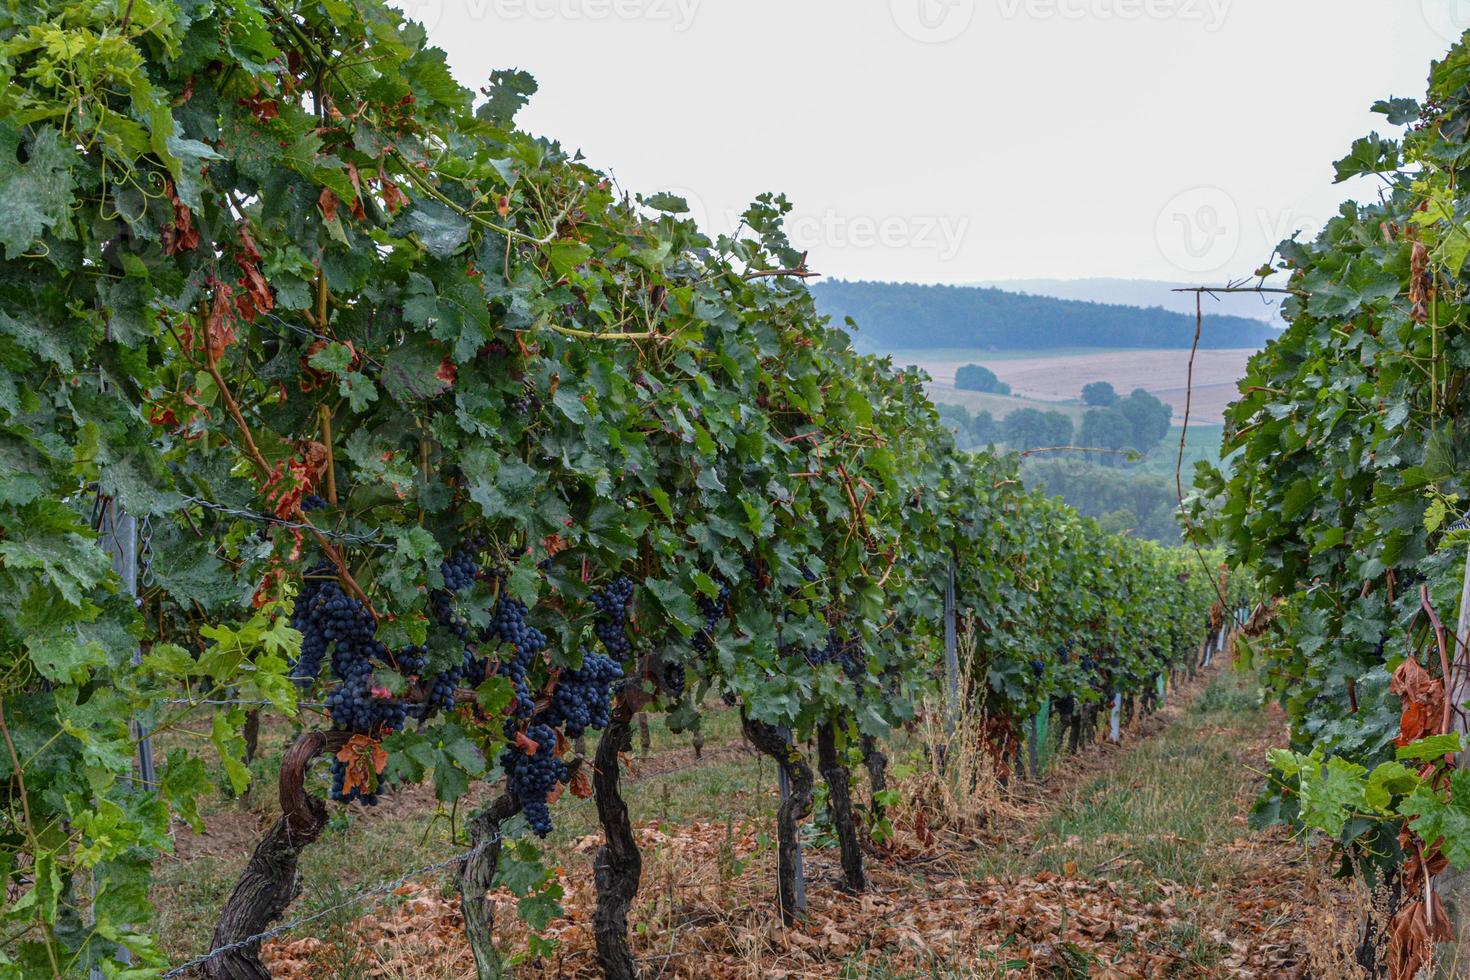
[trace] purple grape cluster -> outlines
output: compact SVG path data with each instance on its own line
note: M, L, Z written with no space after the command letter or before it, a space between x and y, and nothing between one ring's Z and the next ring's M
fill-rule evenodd
M526 623L528 611L525 603L502 595L496 605L491 623L486 632L488 637L513 646L513 658L500 662L497 673L513 681L516 696L515 713L518 718L529 718L536 708L527 681L529 669L535 659L547 646L547 639L542 632Z
M453 706L455 693L467 671L471 671L475 658L474 650L468 645L470 633L469 622L458 612L455 596L470 589L484 573L483 567L475 557L475 553L483 548L483 543L477 539L466 539L462 547L440 565L440 570L446 587L430 592L430 611L438 625L466 647L460 663L427 679L424 702L416 716L425 720L438 710L448 711ZM483 669L479 677L483 681Z
M467 647L464 652L461 670L464 681L470 688L478 688L486 679L488 667L487 659L479 656L473 648Z
M472 553L465 549L457 552L448 559L441 563L441 571L445 584L445 589L452 593L458 593L470 589L481 573L481 567Z
M633 595L635 585L632 579L624 575L605 588L593 593L591 600L596 610L594 631L609 656L619 663L627 662L633 647L627 631L628 607Z
M589 729L604 729L609 721L612 685L625 676L622 666L610 658L594 652L584 652L582 667L576 670L564 671L559 679L544 717L545 722L554 727L562 727L569 738L577 738Z
M514 744L516 726L508 721L504 732L511 743L502 753L500 761L505 772L510 790L519 800L532 830L539 836L544 837L552 831L552 824L547 799L558 783L566 781L570 776L566 765L556 757L556 734L550 726L543 724L532 724L526 731L527 737L538 744L535 754L528 754Z
M713 599L701 593L696 597L696 604L704 620L703 626L695 635L692 642L694 649L702 655L712 650L716 626L724 615L731 593L731 586L721 581L718 597Z
M331 580L332 572L330 565L319 564L305 573L301 590L297 595L289 622L292 628L301 633L303 638L299 656L290 666L289 675L303 691L310 686L320 673L329 642L315 623L321 613L319 600L324 586Z
M399 670L406 679L421 676L426 668L428 659L428 645L404 647L394 656Z
M669 693L677 697L683 694L687 683L687 673L684 665L676 662L668 662L663 665L663 674L664 686Z
M453 707L455 695L462 676L462 669L457 667L449 670L436 673L429 681L425 690L426 701L421 708L421 717L427 717L437 710L447 711Z
M840 638L836 630L829 630L826 646L806 649L805 654L806 660L815 667L827 664L838 664L846 676L855 680L866 671L866 659L865 652L860 641L852 637Z
M327 710L336 728L377 737L404 728L408 708L400 698L375 696L373 689L374 662L393 666L395 660L385 645L375 638L376 624L369 610L357 599L345 594L335 579L319 581L306 602L298 599L301 616L292 615L303 633L303 671L308 653L319 658L330 646L332 675L340 682L326 697ZM360 800L371 805L376 802L376 794L366 794L357 788L350 794L342 793L347 764L335 759L332 765L333 786L332 799L342 802Z

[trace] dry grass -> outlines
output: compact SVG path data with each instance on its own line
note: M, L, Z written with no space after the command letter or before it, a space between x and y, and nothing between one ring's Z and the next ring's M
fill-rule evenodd
M1094 745L1062 761L1045 781L1001 787L984 761L959 748L984 720L957 718L942 770L917 750L895 765L901 791L912 801L894 809L895 837L889 848L869 852L870 891L861 897L841 894L834 851L807 847L808 920L797 930L780 929L774 907L774 850L769 840L774 777L767 767L752 805L732 805L693 771L690 796L663 820L647 819L657 798L644 794L633 805L645 861L643 885L632 912L632 946L648 976L708 980L755 977L938 978L1061 977L1345 977L1362 910L1283 834L1253 835L1244 826L1243 810L1257 787L1249 767L1281 736L1281 714L1254 706L1248 681L1212 671L1211 677L1173 695L1166 710L1139 724L1121 746ZM317 935L271 946L269 954L279 980L466 980L474 974L459 929L457 902L440 883L415 885L360 917L333 923ZM567 912L547 930L558 946L549 957L527 958L527 934L502 895L496 930L520 977L596 977L589 921L594 900L588 867L599 838L591 829L551 841ZM735 810L730 816L697 817L700 807Z
M896 788L904 801L893 815L895 826L912 828L921 838L937 830L967 836L993 827L999 820L1015 816L1017 812L999 778L994 759L982 749L988 719L979 700L960 696L951 708L941 697L931 697L922 705L913 731L914 745L909 754L917 761L899 769L900 779ZM976 649L973 616L959 622L957 649L960 678L976 677L973 672ZM987 681L980 675L973 683L982 687ZM940 747L940 751L929 751L929 747Z

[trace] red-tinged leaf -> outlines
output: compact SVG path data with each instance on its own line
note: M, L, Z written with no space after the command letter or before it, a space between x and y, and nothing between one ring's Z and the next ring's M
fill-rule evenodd
M329 188L324 187L319 196L319 207L324 219L329 222L336 220L341 202L337 195Z
M359 174L354 163L348 162L346 166L349 178L355 193L349 209L353 217L360 221L366 221L366 213L361 202L362 189Z
M207 357L211 363L216 363L237 340L235 325L235 307L233 290L227 283L215 282L213 297L207 323Z
M385 207L390 215L396 214L407 202L407 198L395 182L387 178L381 178L381 188Z
M173 211L173 221L162 229L162 242L165 255L175 255L192 250L199 245L200 237L198 230L194 227L190 208L181 201L172 182L165 182L165 192L172 205Z

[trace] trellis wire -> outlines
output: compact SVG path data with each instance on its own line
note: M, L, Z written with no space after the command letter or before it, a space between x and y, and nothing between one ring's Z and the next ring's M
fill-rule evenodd
M267 699L206 699L169 698L161 699L158 703L169 705L177 705L194 707L213 706L271 707L277 703ZM325 709L327 706L325 702L316 702L296 701L296 708Z
M388 547L381 539L381 533L361 534L335 531L329 528L323 528L302 522L297 522L260 512L230 506L195 496L186 496L182 498L184 503L202 507L213 512L270 525L311 532L346 543L382 547Z

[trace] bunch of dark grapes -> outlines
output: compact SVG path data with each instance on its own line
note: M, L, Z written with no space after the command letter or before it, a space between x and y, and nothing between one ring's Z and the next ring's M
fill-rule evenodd
M457 552L448 559L441 563L441 571L447 590L453 593L459 593L471 588L481 572L480 565L470 551L462 550Z
M609 721L612 686L625 675L622 666L610 658L594 652L584 652L582 668L562 672L552 695L550 704L544 716L545 722L554 727L562 727L569 738L577 738L589 729L604 729Z
M329 565L322 564L312 568L305 573L301 590L295 600L290 620L290 626L301 633L303 638L299 658L290 666L289 675L302 689L309 687L319 674L329 643L321 628L322 610L321 594L332 573Z
M373 807L377 802L377 795L364 793L361 787L355 786L349 794L344 792L347 764L339 760L334 760L331 767L332 786L331 791L331 799L338 802L345 803L360 801Z
M618 579L610 585L592 595L591 600L597 612L594 624L594 631L609 656L619 663L626 662L631 653L632 645L627 632L628 606L633 596L634 581L626 576Z
M506 775L509 788L519 800L532 830L539 836L544 837L552 831L552 824L547 799L558 783L566 781L569 777L567 767L556 755L556 736L552 728L544 724L531 724L524 734L538 745L535 754L525 753L515 742L516 727L508 722L505 728L506 737L512 741L502 753L500 761Z
M429 600L430 611L436 622L459 641L464 643L469 637L469 624L456 608L452 593L447 590L435 590L430 593Z
M430 593L430 610L437 623L461 643L467 643L469 636L469 623L458 611L455 600L456 595L471 589L484 570L473 554L482 547L482 543L468 538L463 547L441 563L441 573L445 586ZM448 711L453 706L455 693L466 670L475 657L467 645L460 663L429 678L425 690L425 701L417 713L418 718L426 719L438 710Z
M523 602L503 596L497 602L487 635L512 646L514 652L511 659L500 663L497 672L511 679L514 685L516 697L515 713L517 717L527 718L534 712L535 704L527 684L527 674L534 659L547 647L547 639L542 632L526 623L528 610Z
M810 664L817 666L834 663L839 665L846 676L853 679L860 677L866 670L866 657L860 641L850 637L840 640L836 630L830 630L825 647L809 648L805 653L805 657Z
M668 692L676 697L682 695L686 687L687 681L687 673L684 664L673 662L663 664L663 673L664 685Z
M722 582L718 597L713 599L701 593L696 599L696 604L705 621L703 625L693 638L694 649L701 654L707 653L713 646L715 628L722 617L731 594L730 586Z
M456 667L435 674L430 680L425 691L426 700L420 711L420 716L426 718L436 710L447 711L453 707L455 694L462 676L462 668Z
M461 669L463 679L470 688L477 688L486 680L488 664L486 659L477 655L476 651L472 648L467 647L464 652Z
M305 497L302 502L301 507L303 511L308 513L324 509L328 507L329 503L326 499L314 494Z
M319 633L320 643L332 645L331 672L339 682L326 699L328 713L337 729L378 737L403 728L407 717L407 707L403 701L390 695L380 696L373 688L374 662L394 665L394 659L384 644L375 638L376 624L371 614L360 601L344 593L337 581L325 581L313 598L311 627ZM342 793L347 765L339 760L333 760L333 799L343 802L359 799L369 804L376 803L376 796L356 789L350 794Z
M510 401L509 405L512 415L519 419L525 419L538 414L541 409L541 401L531 389L523 389L523 393Z
M428 645L405 647L396 654L396 660L399 670L406 679L422 676L427 666L428 654Z
M327 707L334 723L340 728L372 735L381 729L400 730L407 710L399 699L375 696L372 685L374 662L392 665L393 660L385 646L374 638L375 626L372 616L357 600L342 593L334 584L323 591L336 593L326 598L324 634L334 643L331 664L332 674L341 682L327 697Z

